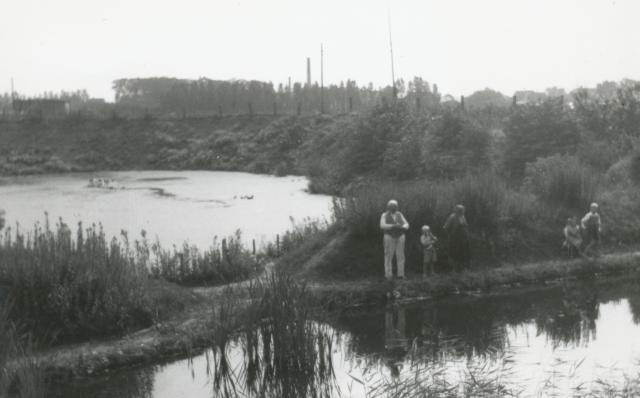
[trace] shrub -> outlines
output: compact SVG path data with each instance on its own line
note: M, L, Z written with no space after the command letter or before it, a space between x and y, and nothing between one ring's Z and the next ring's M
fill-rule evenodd
M523 189L536 195L541 199L549 203L560 205L568 209L584 209L595 199L597 191L598 181L592 170L583 165L575 156L555 155L545 158L540 158L533 162L527 164Z
M475 263L491 263L527 246L522 241L512 237L515 231L521 232L529 227L529 239L534 242L542 238L530 222L540 215L537 206L528 206L532 202L525 195L511 190L494 174L488 174L471 175L452 181L437 181L390 182L372 181L351 192L338 209L336 216L339 224L344 225L349 235L348 248L355 254L334 260L335 264L330 266L334 272L345 272L355 275L369 275L383 268L370 266L382 260L381 232L379 228L380 217L388 200L393 198L399 201L400 209L410 224L406 242L407 267L412 267L422 263L419 239L421 225L430 225L434 234L440 238L440 265L446 264L446 251L441 250L446 242L443 225L457 203L463 204L467 210L466 215L470 226L472 250ZM514 242L520 244L519 248L510 247ZM525 202L526 206L518 206Z
M549 99L538 105L534 104L516 107L505 126L505 145L504 166L506 171L513 179L518 180L524 175L526 163L534 161L538 158L557 154L574 153L580 138L577 125L564 110L563 104L554 99Z

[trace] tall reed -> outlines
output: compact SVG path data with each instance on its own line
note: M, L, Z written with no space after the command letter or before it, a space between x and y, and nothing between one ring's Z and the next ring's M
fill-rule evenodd
M148 271L138 262L125 234L122 240L108 240L101 227L92 226L85 229L79 223L75 238L67 225L60 220L52 229L46 219L44 226L38 225L29 233L5 231L0 247L0 280L6 284L9 297L15 302L9 318L22 320L28 330L35 331L55 341L113 334L151 324L154 312L148 292Z
M202 250L195 246L186 244L179 248L175 247L171 250L163 249L158 242L149 247L145 240L137 244L137 251L149 260L151 274L155 277L159 277L171 282L186 285L221 284L244 280L260 272L262 264L242 243L240 232L236 232L234 236L221 240L215 239L209 248Z

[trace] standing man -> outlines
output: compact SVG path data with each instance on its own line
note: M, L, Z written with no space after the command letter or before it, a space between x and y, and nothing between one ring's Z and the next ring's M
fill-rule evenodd
M449 257L453 264L455 270L460 272L461 266L466 266L470 259L470 254L468 230L468 226L465 214L465 210L464 206L459 204L455 206L454 211L449 217L444 225L444 229L447 234L448 238Z
M383 242L384 252L384 258L385 278L392 279L393 275L392 268L392 262L395 253L397 265L397 274L398 278L404 278L405 254L404 255L405 237L405 232L409 229L409 225L404 216L398 210L398 203L394 200L390 200L387 205L387 210L382 215L380 221L380 227L384 234Z
M582 228L585 234L584 245L585 243L584 254L588 255L591 254L598 256L598 248L600 240L601 226L601 219L599 213L599 205L595 202L590 205L590 211L582 218L581 223Z

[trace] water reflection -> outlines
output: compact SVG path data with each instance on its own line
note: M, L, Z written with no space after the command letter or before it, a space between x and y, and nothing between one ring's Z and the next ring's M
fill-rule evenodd
M57 396L154 397L256 396L261 397L396 396L417 396L421 393L450 396L461 394L502 396L508 394L535 396L575 394L581 388L586 391L599 389L596 381L599 377L611 384L623 383L627 376L637 374L640 355L640 327L638 323L640 289L637 283L596 284L587 282L560 286L540 291L520 292L514 295L479 298L460 298L406 306L394 306L349 312L317 322L291 323L291 315L276 322L259 320L254 328L212 350L205 358L195 359L188 368L184 362L141 375L141 380L115 379L95 383L92 388L101 384L109 393L73 394ZM183 395L164 395L158 386L166 379L175 379L194 370L197 376ZM131 392L123 387L131 383Z
M563 286L545 291L544 295L534 292L505 297L453 299L403 307L390 306L383 310L360 311L345 313L331 324L337 329L352 334L350 350L358 356L379 352L383 346L385 350L403 348L406 355L409 341L420 348L422 356L434 359L450 355L463 358L471 358L475 356L490 356L509 347L508 332L510 328L532 320L536 323L536 335L544 335L554 347L563 346L571 347L586 344L595 337L596 320L599 312L598 291L591 284L571 286ZM384 325L383 333L377 325ZM384 336L384 342L380 341L380 336Z

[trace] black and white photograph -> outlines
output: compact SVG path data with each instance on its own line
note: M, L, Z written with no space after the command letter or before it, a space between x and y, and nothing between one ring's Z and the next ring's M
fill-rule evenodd
M640 398L640 0L0 0L0 398L440 398L511 397Z

